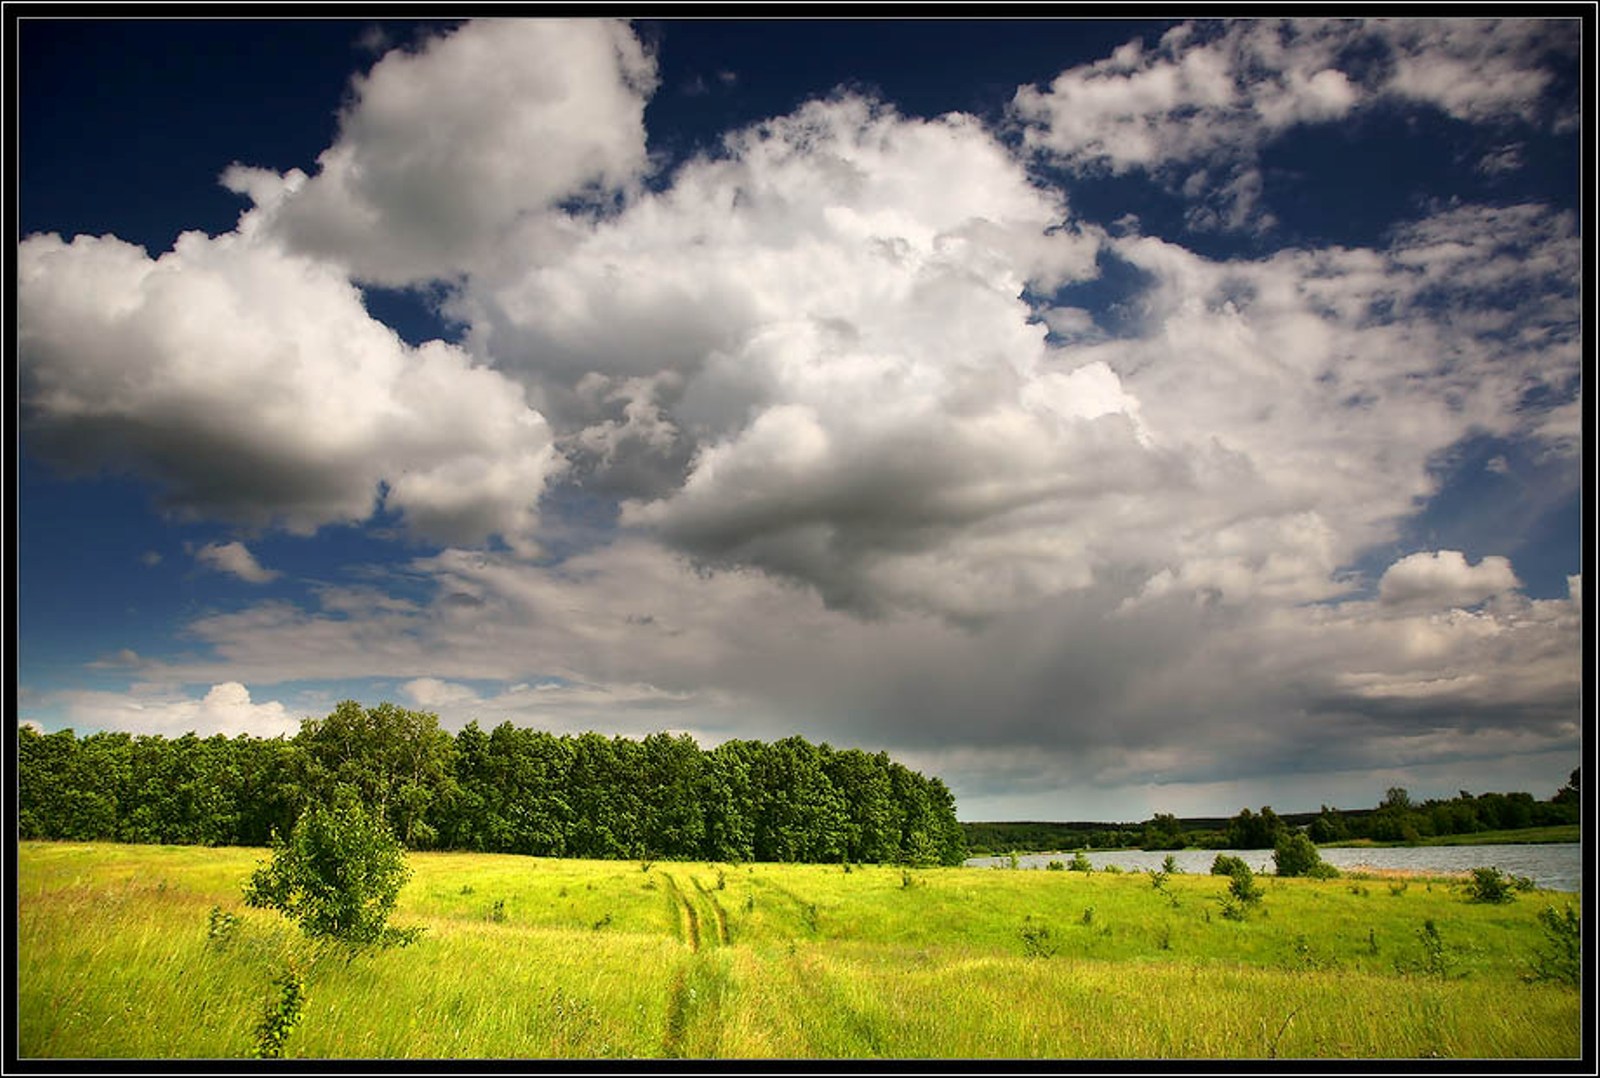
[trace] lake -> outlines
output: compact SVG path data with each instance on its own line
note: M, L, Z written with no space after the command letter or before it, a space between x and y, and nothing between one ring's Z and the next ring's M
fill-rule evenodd
M1457 873L1480 867L1494 867L1509 875L1528 877L1541 889L1574 892L1581 890L1582 866L1581 843L1548 843L1450 846L1318 848L1323 860L1341 870L1362 868L1407 870L1428 873ZM1171 851L1181 872L1206 875L1219 852L1241 857L1256 872L1273 872L1272 850L1190 850ZM1096 870L1112 864L1126 871L1159 870L1170 851L1113 850L1085 853ZM1018 854L1018 868L1043 869L1051 860L1070 861L1071 853ZM965 864L972 867L1005 868L1009 863L1007 856L971 858Z

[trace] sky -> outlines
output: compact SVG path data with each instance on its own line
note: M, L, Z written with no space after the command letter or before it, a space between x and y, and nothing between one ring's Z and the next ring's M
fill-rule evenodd
M1398 784L1416 799L1519 789L1548 798L1581 762L1583 605L1580 66L1578 20L664 20L579 19L468 22L23 20L16 40L16 717L41 729L278 736L347 699L433 711L447 730L506 722L562 733L688 732L702 744L792 736L889 754L951 786L961 820L1095 820L1371 807Z

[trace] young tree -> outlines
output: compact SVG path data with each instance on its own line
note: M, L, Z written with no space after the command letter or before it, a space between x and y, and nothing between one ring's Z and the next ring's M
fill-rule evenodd
M408 943L418 931L385 928L401 888L410 875L403 847L381 816L369 812L356 801L346 798L331 807L317 806L301 816L287 840L274 835L271 863L259 866L244 887L247 906L276 909L299 924L307 936L359 943Z
M1281 877L1301 876L1322 877L1333 874L1332 867L1323 862L1315 845L1305 833L1295 830L1281 833L1275 845L1274 858L1276 874Z

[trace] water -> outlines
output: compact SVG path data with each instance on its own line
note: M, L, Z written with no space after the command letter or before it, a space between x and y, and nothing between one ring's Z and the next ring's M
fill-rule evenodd
M1582 872L1581 843L1550 843L1414 847L1318 848L1323 860L1341 870L1365 867L1443 873L1464 872L1477 867L1494 867L1509 875L1531 878L1539 889L1572 892L1581 890ZM1272 873L1274 866L1271 850L1170 850L1181 872L1206 875L1219 852L1242 858L1254 871ZM1113 864L1126 871L1143 871L1161 868L1170 851L1115 850L1087 852L1086 856L1097 870ZM1018 868L1043 869L1050 861L1070 862L1071 853L1018 854ZM1007 867L1008 857L971 858L965 864L974 867Z

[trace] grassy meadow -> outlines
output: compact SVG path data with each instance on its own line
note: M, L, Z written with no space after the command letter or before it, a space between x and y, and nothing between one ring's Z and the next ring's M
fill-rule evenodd
M416 853L392 925L427 929L410 947L360 951L310 941L277 913L245 908L240 887L266 850L23 842L18 854L18 1049L23 1058L221 1058L249 1056L286 970L300 975L305 1002L283 1048L285 1058L1566 1058L1580 1055L1580 993L1525 977L1545 938L1537 913L1578 896L1532 892L1501 906L1470 903L1454 880L1345 878L1322 881L1257 877L1266 896L1241 921L1222 916L1225 878L1175 874L1157 887L1150 874L759 864L563 860L454 853Z

